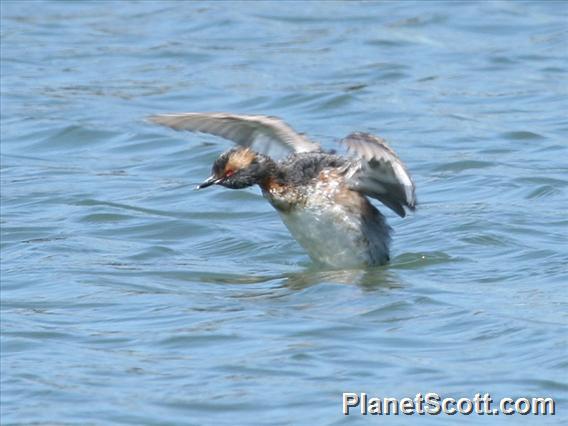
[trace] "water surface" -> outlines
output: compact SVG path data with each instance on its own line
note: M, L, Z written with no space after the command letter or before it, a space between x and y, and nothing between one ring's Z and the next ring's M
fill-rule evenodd
M566 344L567 222L567 3L557 2L490 2L468 3L403 2L215 3L165 2L2 2L1 148L2 306L1 414L3 424L328 424L377 421L405 424L417 418L373 419L340 415L342 391L400 398L430 391L457 398L487 392L494 397L551 396L558 402L558 415L545 421L556 425L566 421L568 350ZM370 131L385 137L404 160L416 181L419 209L404 220L382 208L395 231L391 266L369 270L331 271L314 267L257 189L193 191L192 186L208 175L212 160L231 144L208 136L176 133L144 123L144 116L160 112L219 110L277 115L330 148L352 130ZM540 419L492 417L491 423L533 424ZM421 417L423 424L454 423L461 417ZM469 417L471 423L487 422L487 416Z

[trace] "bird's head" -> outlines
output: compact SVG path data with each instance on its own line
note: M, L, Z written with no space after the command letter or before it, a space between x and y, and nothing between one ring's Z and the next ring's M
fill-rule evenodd
M267 177L271 169L274 164L271 159L263 155L256 153L248 148L237 147L229 150L220 155L213 164L212 171L212 175L196 188L201 189L217 184L232 189L239 189L251 186L260 182Z

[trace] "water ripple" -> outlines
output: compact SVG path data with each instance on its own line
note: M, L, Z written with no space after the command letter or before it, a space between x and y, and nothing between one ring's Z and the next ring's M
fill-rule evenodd
M454 398L489 391L493 397L549 396L566 406L568 389L561 377L566 368L566 209L566 88L565 14L559 2L477 2L452 8L443 3L367 2L307 2L292 10L286 2L186 2L121 2L120 9L106 2L2 2L1 215L1 415L3 424L234 424L343 424L339 406L342 391L401 397L432 390ZM152 126L143 119L154 112L229 110L278 115L331 150L338 139L355 130L374 132L386 138L407 165L417 184L418 210L403 219L377 204L394 230L391 263L380 268L329 271L313 265L257 189L193 191L193 186L209 174L212 161L231 144L210 136L174 132ZM442 417L424 418L425 423L453 422Z

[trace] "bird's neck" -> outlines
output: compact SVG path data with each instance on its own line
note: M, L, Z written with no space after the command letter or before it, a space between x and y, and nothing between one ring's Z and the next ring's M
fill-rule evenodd
M284 184L281 171L278 164L273 160L270 157L259 154L257 158L259 165L259 171L258 176L257 183L263 191L271 192L275 189L282 187Z

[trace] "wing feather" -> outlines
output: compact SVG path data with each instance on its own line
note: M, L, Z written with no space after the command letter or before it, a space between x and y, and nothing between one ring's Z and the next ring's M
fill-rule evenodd
M357 132L347 136L341 142L347 146L348 151L354 158L353 164L347 173L351 188L366 195L377 199L402 217L406 215L405 209L414 210L416 206L415 187L414 183L402 161L383 139L367 133Z
M220 112L214 113L183 113L161 114L148 117L150 122L168 127L177 130L182 130L212 134L232 141L242 146L250 148L260 153L276 158L280 158L293 152L308 152L321 150L320 146L297 132L282 120L276 117L260 115L242 115Z

